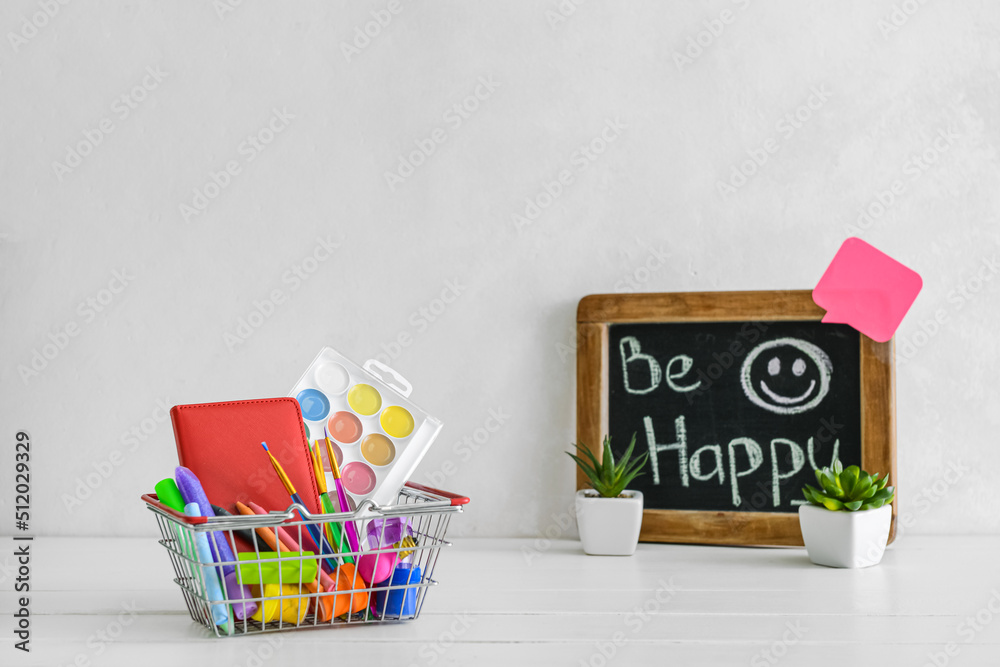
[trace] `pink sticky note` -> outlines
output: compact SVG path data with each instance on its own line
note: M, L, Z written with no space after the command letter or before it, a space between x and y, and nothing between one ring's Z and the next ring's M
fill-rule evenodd
M922 288L922 280L919 274L858 238L848 238L844 242L812 293L814 302L828 311L821 321L829 323L846 323L877 342L889 341Z

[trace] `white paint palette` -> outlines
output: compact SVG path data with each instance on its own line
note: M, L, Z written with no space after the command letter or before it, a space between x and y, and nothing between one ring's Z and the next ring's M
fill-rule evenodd
M440 431L442 423L408 400L413 387L394 370L375 360L369 360L360 367L330 347L321 350L289 394L299 401L310 444L324 437L324 427L329 433L349 503L355 508L366 499L380 505L396 504L398 494ZM333 477L324 459L331 498L335 498Z

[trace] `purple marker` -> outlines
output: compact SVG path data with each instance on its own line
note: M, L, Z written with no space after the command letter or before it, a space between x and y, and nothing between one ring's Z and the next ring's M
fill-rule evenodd
M258 606L252 602L237 604L234 600L254 598L249 586L238 584L234 563L236 558L223 532L214 530L211 534L216 546L212 554L217 562L230 562L222 566L227 593L237 618L241 620L253 614ZM175 480L185 504L193 503L197 505L201 516L214 517L215 514L199 480L195 474L186 467L178 466L175 470Z

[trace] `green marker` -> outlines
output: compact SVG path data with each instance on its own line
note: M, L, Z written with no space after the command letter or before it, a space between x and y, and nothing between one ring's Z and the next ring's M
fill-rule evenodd
M185 510L185 504L178 488L173 478L167 478L162 480L155 485L154 489L160 502L184 515Z

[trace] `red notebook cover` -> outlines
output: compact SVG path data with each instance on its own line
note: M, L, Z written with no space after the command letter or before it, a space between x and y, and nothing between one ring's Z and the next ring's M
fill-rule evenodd
M267 510L285 510L292 502L260 442L266 442L270 451L279 462L311 513L322 513L311 455L298 401L291 397L174 406L170 411L180 465L187 467L198 477L210 502L237 515L236 501L257 503ZM253 548L237 539L239 551Z

